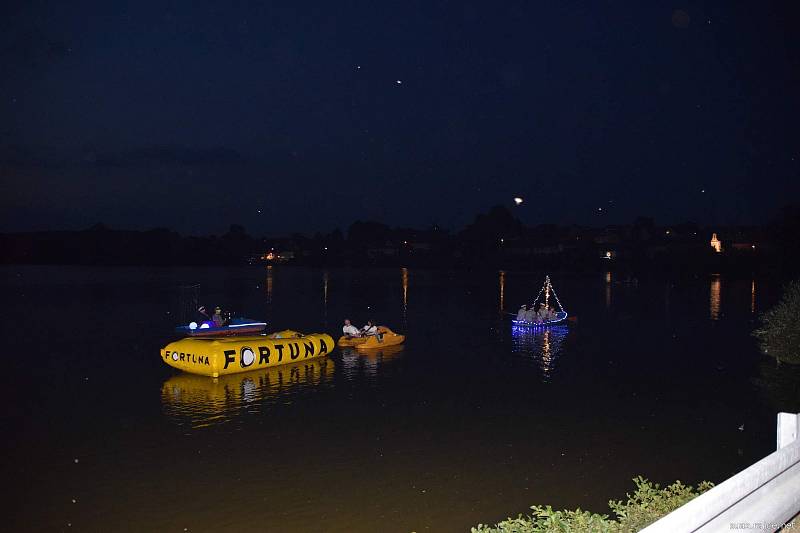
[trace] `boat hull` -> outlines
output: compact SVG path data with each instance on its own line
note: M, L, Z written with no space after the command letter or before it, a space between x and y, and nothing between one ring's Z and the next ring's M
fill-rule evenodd
M535 322L523 321L515 319L512 319L512 324L515 326L530 328L539 328L555 326L562 325L566 324L567 320L567 313L563 312L558 312L553 320L546 321L539 323Z
M165 364L186 372L213 377L273 367L285 364L321 357L328 355L335 345L332 337L323 333L317 333L305 335L294 332L292 336L284 332L279 335L267 336L263 335L215 337L189 337L170 343L159 352Z

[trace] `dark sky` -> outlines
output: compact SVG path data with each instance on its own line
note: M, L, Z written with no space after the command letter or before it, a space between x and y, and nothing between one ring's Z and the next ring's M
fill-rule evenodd
M620 224L644 213L664 223L692 220L705 224L764 222L784 204L800 200L800 104L800 40L792 2L531 2L340 1L224 2L141 0L134 2L20 2L0 12L0 174L2 181L0 231L83 228L99 221L116 228L170 227L185 233L218 233L239 222L255 235L345 228L356 219L377 219L393 225L425 226L434 223L456 230L494 204L512 205L514 195L526 199L514 212L526 223Z

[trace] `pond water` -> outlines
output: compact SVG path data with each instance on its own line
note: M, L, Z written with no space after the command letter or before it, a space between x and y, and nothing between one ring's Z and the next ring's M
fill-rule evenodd
M559 298L577 322L540 332L513 331L507 314L533 298L541 286L544 272L457 272L404 269L216 268L101 268L3 266L5 369L0 382L3 396L3 477L6 481L7 522L11 531L437 531L464 531L480 522L492 523L540 504L608 512L607 499L624 497L639 473L657 482L721 480L774 450L776 412L798 408L797 399L771 383L787 376L760 354L751 335L758 313L778 301L781 282L768 279L728 279L722 276L640 280L638 285L620 283L612 273L580 276L550 273ZM271 330L325 331L338 338L343 318L362 324L371 317L408 337L404 347L363 354L338 349L324 360L212 379L177 372L161 362L158 349L175 338L172 330L191 291L178 287L198 283L200 301L268 320Z

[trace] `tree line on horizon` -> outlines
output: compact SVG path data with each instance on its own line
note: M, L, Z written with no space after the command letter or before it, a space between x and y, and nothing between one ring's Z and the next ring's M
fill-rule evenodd
M143 231L113 230L100 223L82 231L50 231L0 234L0 245L4 264L161 265L232 265L262 262L271 251L273 260L312 265L369 265L446 266L531 267L532 263L553 268L577 269L622 268L632 271L645 268L692 267L701 270L708 268L756 268L767 265L796 269L800 248L800 206L785 207L776 219L765 226L705 228L691 222L659 227L652 218L639 217L630 224L599 227L544 225L526 226L504 206L495 206L459 231L451 233L435 225L422 229L395 227L376 221L354 221L344 234L340 229L311 235L294 234L283 237L253 237L240 225L234 224L221 236L183 236L167 227ZM720 233L720 239L735 247L716 255L708 243L712 232ZM746 246L752 241L752 251Z

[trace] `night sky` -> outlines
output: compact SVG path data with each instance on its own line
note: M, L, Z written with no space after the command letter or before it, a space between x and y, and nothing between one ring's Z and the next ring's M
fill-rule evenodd
M494 204L507 204L523 222L598 225L629 222L638 215L650 215L662 224L690 220L703 224L761 223L770 219L782 205L800 200L800 104L800 40L792 2L512 2L365 1L179 2L140 0L136 2L18 2L0 9L0 231L85 228L100 221L119 229L173 228L183 233L218 234L239 222L253 235L343 230L356 219L375 219L392 225L461 227ZM514 195L526 200L513 208Z

